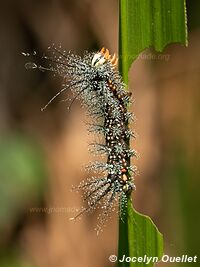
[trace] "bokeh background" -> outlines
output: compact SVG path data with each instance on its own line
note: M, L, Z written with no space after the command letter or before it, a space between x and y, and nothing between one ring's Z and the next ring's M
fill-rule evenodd
M68 221L82 205L81 195L70 191L71 186L77 184L89 175L81 167L93 159L86 148L91 139L86 130L84 113L78 102L74 103L70 117L67 110L67 102L60 102L66 95L59 98L44 112L39 111L60 88L62 80L46 72L28 71L24 68L24 64L33 58L24 58L20 52L31 52L35 50L41 55L51 43L60 44L66 50L71 50L81 54L86 50L95 51L106 45L113 54L118 50L118 5L116 0L28 0L7 0L0 3L0 267L60 267L64 266L83 267L108 267L114 265L108 261L108 256L117 252L117 216L113 213L102 234L97 237L94 230L97 218L97 213L90 214L75 222ZM138 120L132 126L139 136L132 143L132 147L138 151L141 157L133 163L138 166L140 174L136 179L137 189L133 196L134 205L137 210L151 217L164 235L165 241L165 253L175 256L186 254L191 256L200 255L200 214L199 210L200 202L200 120L200 36L199 1L188 1L189 46L186 48L178 44L169 45L161 56L148 49L139 56L132 66L130 73L130 89L133 93L135 101L132 108ZM186 267L195 264L182 263L171 265Z

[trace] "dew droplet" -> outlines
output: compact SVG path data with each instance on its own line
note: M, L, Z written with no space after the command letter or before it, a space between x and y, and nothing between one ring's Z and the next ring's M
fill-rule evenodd
M28 53L22 52L20 53L24 56L30 56L30 54Z
M33 62L28 62L25 64L25 68L28 69L36 69L38 66Z

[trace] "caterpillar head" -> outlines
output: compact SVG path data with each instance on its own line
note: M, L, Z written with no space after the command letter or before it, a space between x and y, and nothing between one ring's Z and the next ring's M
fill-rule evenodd
M115 54L111 57L111 56L108 49L105 49L104 47L99 51L101 52L96 53L93 58L92 61L91 65L94 67L98 67L102 65L106 62L108 61L114 66L112 67L116 67L118 62L118 59Z

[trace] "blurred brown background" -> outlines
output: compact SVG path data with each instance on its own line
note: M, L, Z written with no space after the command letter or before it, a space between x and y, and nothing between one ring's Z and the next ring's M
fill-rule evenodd
M85 117L77 101L69 117L66 109L67 103L61 103L59 98L44 112L39 111L55 93L59 91L61 84L60 79L46 72L28 71L23 66L29 59L22 57L21 52L30 52L35 50L42 54L51 43L61 44L64 49L81 53L85 50L94 51L106 45L112 53L117 52L118 34L118 6L115 0L56 0L1 1L0 10L0 156L0 267L48 267L77 266L88 267L113 266L108 259L109 255L117 253L117 217L114 213L101 235L97 237L94 230L97 218L95 213L85 216L76 222L68 221L82 205L81 195L70 191L71 186L77 184L88 176L81 167L93 159L86 148L90 140L84 123ZM200 108L200 28L199 11L200 5L198 1L188 1L189 47L185 48L177 44L169 45L161 56L149 50L140 55L133 65L130 72L130 89L134 95L135 101L132 107L137 119L133 127L138 133L137 140L131 144L140 154L139 160L133 162L138 166L140 174L136 179L137 189L133 197L134 205L138 211L151 216L165 237L165 253L176 256L184 254L200 256L199 235L200 218L199 209L200 199L199 195L200 179L200 126L199 122ZM188 263L179 266L188 267Z

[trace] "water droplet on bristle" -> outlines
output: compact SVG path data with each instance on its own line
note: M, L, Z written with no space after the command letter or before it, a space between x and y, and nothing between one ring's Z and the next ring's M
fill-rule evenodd
M28 69L36 69L38 66L33 62L28 62L25 64L25 68Z
M30 56L30 54L28 53L22 52L20 53L24 56Z

